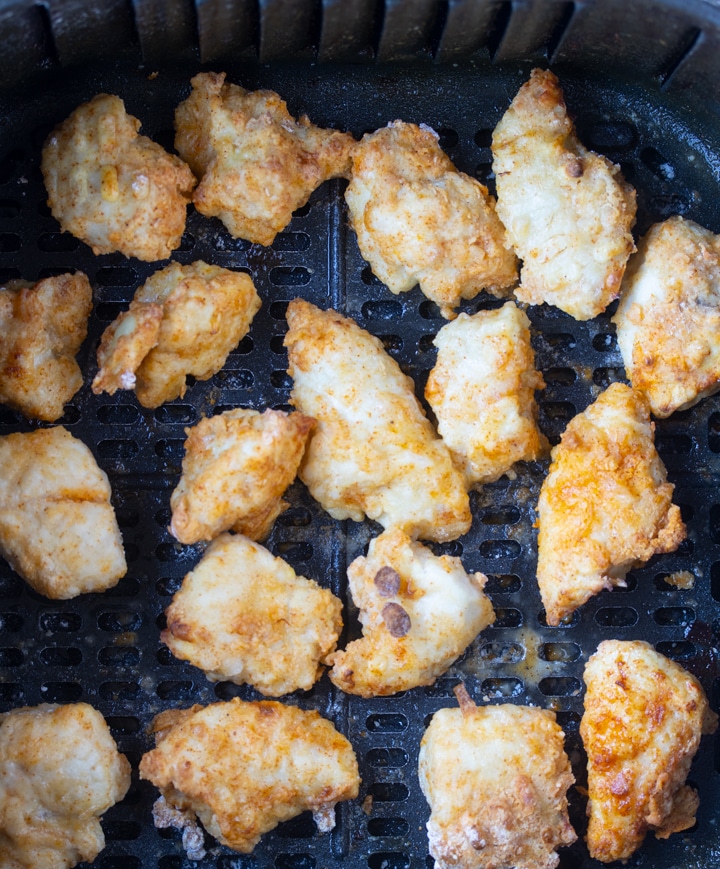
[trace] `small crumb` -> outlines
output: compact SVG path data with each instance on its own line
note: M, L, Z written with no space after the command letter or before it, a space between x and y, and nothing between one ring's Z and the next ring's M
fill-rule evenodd
M365 814L369 816L373 810L373 798L371 794L368 794L364 799L362 805L362 809Z
M688 590L693 588L695 583L695 577L693 573L689 571L678 571L665 577L664 576L664 581L669 585L681 590Z
M158 77L159 73L158 71L154 71L148 75L147 79L150 81L154 80Z

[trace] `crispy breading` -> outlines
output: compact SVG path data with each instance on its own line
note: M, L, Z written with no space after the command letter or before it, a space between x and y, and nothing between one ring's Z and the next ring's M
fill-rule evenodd
M617 339L623 358L627 375L634 387L645 393L654 415L664 419L675 411L688 408L720 388L720 237L691 221L673 217L652 227L640 243L638 252L630 261L623 285L623 293L613 321L617 328Z
M517 263L495 209L495 201L480 182L458 171L439 145L437 134L428 127L396 121L364 138L352 151L352 175L345 196L361 253L376 274L393 293L408 291L418 284L425 295L439 305L443 316L451 318L462 299L472 299L483 289L497 296L506 296L517 281Z
M363 637L350 643L345 650L336 652L327 659L333 667L330 677L334 684L346 692L366 697L389 695L418 686L432 684L495 618L491 602L483 591L487 578L481 573L467 574L459 558L444 555L439 557L395 527L371 541L367 556L357 558L348 568L349 587L363 628Z
M536 370L530 338L530 323L526 315L511 301L498 310L482 310L471 316L463 313L455 320L440 329L433 342L438 349L437 360L426 381L425 396L436 417L439 433L449 448L457 466L463 470L468 486L493 482L505 474L514 478L513 466L517 461L538 459L547 449L547 441L537 427L537 408L534 391L545 387L542 375Z
M111 491L107 476L99 467L90 449L62 426L27 433L13 433L0 438L0 550L15 571L37 591L52 599L69 599L83 593L103 591L115 585L127 570L121 535L110 499Z
M62 228L88 244L96 255L118 251L127 256L150 262L165 259L179 246L185 226L187 205L196 181L188 166L176 156L169 154L159 145L144 136L138 135L140 121L126 113L123 101L115 95L100 94L79 107L49 135L42 152L42 170L48 195L48 205Z
M321 588L316 582L297 575L289 564L244 536L225 533L212 542L195 568L187 575L166 611L167 627L160 636L175 655L204 670L211 681L229 680L237 684L251 684L265 696L277 697L295 690L309 690L322 673L322 663L335 648L342 625L342 603L329 590Z
M323 311L302 299L294 299L287 308L289 330L285 339L289 357L289 373L294 379L291 402L301 411L317 420L309 440L299 474L313 496L334 518L361 521L366 516L387 528L394 524L414 537L441 541L454 539L469 530L471 518L463 477L453 464L447 447L437 436L415 395L413 382L384 350L381 342L354 322L332 310Z
M559 82L552 72L535 68L494 130L492 143L493 163L498 196L497 210L517 254L523 261L520 286L514 293L523 303L555 305L576 319L585 321L598 315L618 296L628 257L635 248L631 232L636 212L635 190L624 180L618 167L605 158L586 149L579 140L567 112Z
M643 641L605 640L586 664L584 676L587 688L580 731L588 757L589 822L587 840L590 857L605 862L628 859L640 846L650 830L660 839L692 827L699 803L697 792L685 784L692 760L700 744L701 735L715 732L718 716L710 710L703 688L697 679L678 664L655 651L651 645Z
M99 818L124 797L130 786L130 763L120 754L102 715L85 702L64 705L45 704L15 709L0 716L0 865L6 869L69 869L84 861L92 862L106 844Z
M275 92L267 90L250 92L237 85L225 83L225 74L208 72L196 75L191 81L193 90L188 98L177 107L175 118L175 147L201 180L194 193L193 204L202 215L218 217L233 236L269 246L276 235L289 224L294 211L304 205L313 191L325 180L350 174L349 152L355 140L348 134L314 126L305 115L296 121L288 112L286 104Z
M281 496L295 478L314 420L298 412L267 410L262 413L248 409L235 409L201 420L196 426L186 429L185 454L182 465L183 472L178 485L171 495L172 520L169 531L182 543L190 544L214 538L230 528L254 540L262 540L269 534L276 519L289 505Z
M274 701L245 702L234 698L230 701L193 709L168 728L169 720L160 717L161 738L155 749L145 754L140 762L140 776L156 785L169 805L198 816L206 830L223 844L242 853L250 853L266 831L306 810L311 810L322 833L334 827L334 807L337 802L356 798L359 788L358 765L350 742L315 710L307 711Z
M187 376L191 375L200 380L207 380L222 368L229 353L247 333L261 303L250 275L198 261L188 265L173 263L153 274L136 292L128 310L119 316L104 332L98 351L98 372L92 383L93 392L114 394L117 389L134 389L141 404L151 409L185 394Z
M654 430L646 398L625 384L614 383L568 425L559 444L552 451L552 463L541 489L538 505L538 560L537 575L548 624L556 625L599 591L625 584L624 578L630 569L647 561L655 554L674 551L686 536L686 530L678 507L672 503L674 486L667 481L666 469L654 446Z
M92 309L92 289L86 274L79 272L45 278L34 284L11 282L0 288L0 401L21 412L28 418L54 422L63 415L65 405L82 386L83 376L75 357L87 334L87 321Z

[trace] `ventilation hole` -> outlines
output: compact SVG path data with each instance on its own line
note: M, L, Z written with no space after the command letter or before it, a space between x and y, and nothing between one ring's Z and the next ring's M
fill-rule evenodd
M494 699L502 699L520 696L524 689L524 684L520 679L514 678L507 677L503 678L491 678L483 680L481 687L483 698Z
M156 654L156 659L161 666L168 666L180 664L180 660L173 655L169 648L165 647L161 647Z
M438 557L445 555L453 557L461 557L464 551L463 544L459 541L456 540L439 543L434 541L428 541L427 544L433 553Z
M483 184L489 187L491 182L495 182L495 175L493 169L493 165L492 161L484 161L477 164L475 168L475 177Z
M370 750L366 756L367 762L371 767L385 769L393 769L400 768L408 764L409 760L409 755L402 748L379 748Z
M572 368L564 367L555 367L543 372L543 377L548 385L572 385L577 379L577 374Z
M317 831L311 812L305 812L281 824L276 831L277 838L308 839L313 838Z
M457 146L459 139L458 133L454 129L446 127L440 127L437 131L439 138L439 146L444 149L449 149Z
M600 367L593 370L592 376L593 382L605 390L611 383L625 382L625 371L623 367Z
M165 630L167 627L167 622L165 612L161 612L156 619L156 624L157 628L161 631Z
M288 560L295 561L309 561L313 556L313 548L311 543L307 542L296 542L289 541L285 542L280 542L277 547L279 555Z
M368 823L368 832L370 836L377 837L398 837L407 835L409 831L409 823L403 818L388 817L371 819Z
M154 520L159 527L166 529L170 524L172 517L172 512L170 508L160 508L154 515Z
M270 349L273 353L279 355L286 355L287 351L284 345L284 335L277 335L272 337L269 343Z
M631 149L636 141L637 134L633 125L620 121L604 121L589 125L577 124L579 136L587 147L600 152L613 151L621 151Z
M22 246L22 239L20 235L13 233L0 233L0 253L7 253L19 251Z
M518 557L521 553L521 546L516 540L490 540L482 542L479 548L480 553L483 558L498 560L504 558L512 559Z
M361 313L363 318L370 321L387 320L397 321L401 319L403 315L403 305L399 301L393 300L377 300L365 302L362 306Z
M379 335L377 336L382 343L386 352L392 354L402 352L404 345L403 339L397 335Z
M108 725L115 734L122 735L129 735L138 733L141 729L141 725L138 718L130 716L108 716L106 719Z
M314 857L308 854L279 854L275 860L275 865L276 869L316 869L317 863Z
M137 421L139 414L138 409L133 405L125 404L119 405L109 405L101 406L97 411L97 420L103 424L114 425L131 425Z
M308 234L304 232L284 232L278 234L275 238L272 244L272 248L277 251L298 252L307 250L310 245L310 238Z
M513 525L520 521L521 515L519 509L513 506L501 507L489 509L481 513L481 523L488 525Z
M17 703L23 698L23 692L21 686L16 683L0 683L0 701L10 703Z
M418 313L423 319L430 320L443 320L439 306L434 301L426 300L421 302L418 308Z
M126 506L118 507L115 512L118 523L121 528L128 528L135 527L139 524L140 518L139 512L134 508Z
M185 562L194 558L196 554L194 549L182 546L176 542L165 542L158 545L155 550L155 556L162 562L177 562L175 563Z
M485 128L477 131L473 138L475 145L482 148L490 148L492 145L493 130L489 128Z
M571 677L546 677L539 681L539 688L542 694L546 696L577 696L581 693L582 687L582 683L578 679Z
M570 663L579 659L581 655L581 647L575 643L551 642L541 644L538 651L538 655L541 660L557 663Z
M687 199L676 193L671 193L667 194L659 194L651 197L649 203L649 208L651 212L661 219L684 214L688 212L690 205Z
M369 286L374 286L383 287L385 286L381 280L374 274L370 266L366 266L361 272L360 276L363 283Z
M0 648L0 667L16 667L21 665L24 660L24 653L18 648L9 647L7 648Z
M98 286L107 287L128 287L133 286L138 283L140 279L137 271L131 268L120 266L106 266L97 270L94 281Z
M570 350L574 349L576 345L576 337L570 333L545 333L543 336L548 345L554 348L558 348Z
M556 629L566 629L574 626L579 623L581 617L579 612L577 610L561 619L558 625L549 626L547 622L546 614L543 609L538 616L538 621L542 626L549 627Z
M82 619L80 615L75 613L44 613L40 615L39 621L40 629L48 633L69 632L76 632L80 630L82 626Z
M627 627L635 625L638 620L638 613L633 607L605 607L598 610L595 614L595 620L597 624L606 627Z
M130 702L134 700L140 692L140 687L138 683L129 681L111 681L100 684L99 693L102 699L117 702Z
M182 577L164 577L159 579L156 585L157 590L160 595L172 596L179 590L182 584Z
M0 220L11 220L16 218L20 215L21 208L20 204L12 200L0 200Z
M286 301L276 301L270 304L269 312L272 319L280 321L286 319L287 309L289 302L285 300Z
M24 154L21 150L17 149L12 151L1 160L0 165L0 184L7 183L13 179L21 164L24 158Z
M167 680L160 683L156 690L158 697L164 701L181 702L185 702L191 700L195 692L194 682L188 681Z
M248 686L243 686L230 682L219 682L214 689L214 693L219 700L230 700L236 697L243 699L250 699L251 692Z
M657 150L652 147L646 147L640 151L639 157L642 163L655 175L659 178L665 181L673 181L676 177L676 171L672 164Z
M690 435L684 434L656 434L655 443L659 452L668 455L684 455L690 453L693 448L693 441Z
M60 421L66 425L76 424L80 419L80 412L78 408L72 405L66 405L63 412L63 415Z
M408 726L408 720L405 715L397 713L386 713L382 714L375 714L369 715L366 721L367 730L371 733L391 733L404 732Z
M522 586L521 578L514 574L494 574L488 576L488 581L485 588L485 592L489 594L510 593L514 593L520 590Z
M214 243L214 248L218 251L240 252L247 251L251 246L249 241L239 238L235 238L222 231L215 236Z
M418 346L419 351L423 353L432 352L436 349L434 345L434 335L428 334L429 335L424 335L419 339Z
M442 678L436 680L433 684L425 687L423 692L430 697L454 697L454 688L457 686L458 682L457 678Z
M80 245L80 241L76 238L68 233L60 233L51 232L41 234L37 242L39 250L50 253L69 252L75 252ZM0 245L2 239L0 235ZM19 246L13 249L19 249Z
M221 384L223 388L237 390L250 388L254 385L255 379L253 372L246 369L234 371L224 370L219 372L216 376L217 382Z
M379 852L370 854L367 861L369 869L409 869L410 865L410 857L403 852Z
M488 663L493 663L512 664L520 662L524 658L525 650L523 646L517 643L495 641L497 642L488 642L481 646L479 650L479 659Z
M48 647L41 650L39 656L41 663L47 666L78 666L82 661L82 653L80 649L72 647Z
M100 302L95 307L94 313L100 322L107 323L114 321L127 307L126 303L118 302Z
M369 787L368 792L372 797L374 801L383 802L401 802L407 800L409 796L409 790L407 786L401 783L393 782L376 782Z
M579 728L581 717L577 712L566 710L556 712L556 720L565 733L577 732Z
M173 460L177 462L183 458L185 441L181 439L162 438L157 440L154 446L154 451L159 458L166 460Z
M122 633L137 631L142 626L142 618L141 614L128 611L123 612L104 612L99 614L97 618L98 629L109 632Z
M559 402L541 402L541 410L545 417L549 420L561 422L569 422L577 413L575 405L570 402Z
M197 415L195 408L189 405L177 405L167 404L155 409L154 415L157 422L165 424L190 424L195 422Z
M142 832L142 825L136 821L121 820L107 821L103 822L103 830L106 840L111 841L131 841L139 838Z
M82 685L74 682L49 682L41 685L40 690L43 701L52 703L57 702L73 702L79 700L83 693Z
M515 628L523 625L523 616L521 611L515 608L495 608L495 615L496 617L492 627L497 628Z
M13 598L22 594L25 586L24 582L15 574L12 574L0 577L0 598Z
M274 285L282 287L289 286L303 286L308 284L311 280L312 272L307 268L299 266L292 267L282 266L272 268L269 275L270 282Z
M127 460L132 458L138 454L140 448L136 441L128 439L107 439L99 442L98 447L98 453L101 458L116 460Z
M133 667L139 664L141 655L139 650L133 646L107 646L98 651L98 660L101 665L115 667Z
M655 647L658 652L674 660L684 660L694 657L697 653L697 648L691 641L662 641L657 643Z
M663 626L669 626L686 627L690 625L695 621L696 617L694 609L687 607L664 607L656 609L653 615L654 619L657 624Z
M293 381L287 371L278 369L273 371L270 376L270 381L272 386L277 389L291 389L293 385Z

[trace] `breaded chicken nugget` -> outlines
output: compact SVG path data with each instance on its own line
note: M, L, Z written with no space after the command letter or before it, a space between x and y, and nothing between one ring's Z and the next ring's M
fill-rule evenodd
M144 407L153 408L185 394L187 376L191 375L200 380L207 380L221 369L229 353L247 333L261 302L251 278L246 274L197 261L189 265L174 263L155 273L137 290L128 310L119 316L104 332L97 354L99 370L93 381L92 390L96 394L134 388L139 401Z
M538 505L538 560L537 575L548 624L555 625L600 591L625 584L624 579L630 569L647 561L655 554L674 551L685 538L686 530L678 507L672 503L674 486L667 481L666 470L655 448L648 404L642 394L623 384L614 383L598 397L596 401L569 423L560 442L552 451L552 463L541 489Z
M0 551L16 572L41 594L54 599L69 599L88 592L99 592L116 585L127 569L120 531L110 499L111 491L107 476L98 466L89 448L64 428L59 426L27 433L13 433L0 438Z
M342 625L342 604L329 590L321 588L316 582L297 575L287 563L244 536L225 533L213 541L194 570L187 575L166 612L167 626L160 637L175 655L204 670L211 681L229 680L237 684L251 684L265 696L277 697L295 690L309 690L322 673L321 664L335 648Z
M367 697L392 694L418 686L432 684L462 653L481 631L494 622L495 617L491 602L483 591L487 578L481 573L467 574L459 558L444 555L438 558L427 548L412 540L399 529L393 528L371 541L367 557L357 558L348 568L349 587L363 627L363 638L350 643L345 650L334 653L328 660L333 666L330 677L334 684L346 692Z
M190 544L215 538L222 532L231 529L254 540L262 540L269 534L276 519L288 506L282 495L295 478L314 420L300 413L266 410L262 414L255 410L235 409L200 421L196 426L186 429L185 453L182 477L171 497L172 519L169 531L181 542Z
M631 233L636 211L635 191L624 181L619 169L605 158L583 148L568 115L558 80L550 71L535 69L518 93L493 133L492 147L498 199L497 210L517 254L523 261L520 286L514 293L519 300L532 304L550 303L581 321L599 315L618 296L628 257L635 248Z
M42 152L42 170L48 194L48 205L62 228L88 244L96 255L118 251L126 256L148 261L165 260L180 243L185 226L187 205L196 181L187 165L176 156L168 154L161 146L138 133L140 121L126 113L123 101L115 95L101 94L78 108L49 135Z
M84 861L92 862L106 844L99 818L124 797L130 786L130 763L120 754L102 715L85 702L64 705L43 705L15 709L0 716L0 864L7 869L69 869Z
M251 853L263 833L306 810L311 810L321 833L333 829L335 803L357 797L359 786L358 764L350 742L316 711L306 711L274 701L244 702L235 697L230 701L161 714L155 718L156 748L142 756L139 775L159 787L164 802L192 817L196 814L207 831L225 845L242 853Z
M294 379L292 402L300 411L316 419L316 426L309 440L299 474L313 496L333 518L360 521L366 516L387 528L395 524L414 537L439 541L452 540L469 530L471 519L468 497L461 474L454 466L447 447L436 435L414 393L414 384L386 352L378 339L333 310L323 311L302 299L294 299L287 308L289 330L284 341L289 353L289 373Z
M639 251L630 261L619 306L613 320L627 375L633 386L645 394L655 415L664 419L675 411L687 408L720 389L720 237L692 222L679 217L673 217L662 223L654 225L640 243Z
M395 121L385 128L364 136L352 153L352 177L345 196L362 255L370 264L375 275L383 281L393 293L408 291L418 284L425 295L439 305L443 316L450 318L462 299L474 298L483 288L497 296L506 296L517 280L517 265L502 225L495 212L495 203L485 187L476 180L457 170L438 144L438 135L428 127Z
M501 309L480 311L472 316L463 313L454 321L441 328L433 342L438 349L437 361L428 378L424 394L437 419L439 433L449 448L457 466L463 469L468 486L493 482L504 474L513 477L513 466L517 461L537 459L547 448L546 440L537 427L537 408L534 391L545 387L542 375L536 370L530 338L530 323L526 315L509 301Z
M192 199L196 208L202 215L218 217L233 236L270 246L276 234L288 226L294 211L306 203L311 193L324 181L349 174L349 151L355 140L348 134L316 127L304 115L297 121L288 113L286 103L274 92L267 90L249 92L236 84L225 84L225 73L207 73L197 74L191 81L193 89L190 95L175 111L176 148L201 180Z
M684 783L703 734L715 732L718 716L710 710L704 691L695 677L642 641L605 640L587 663L584 676L587 688L580 731L588 757L589 822L587 840L590 857L604 862L625 861L638 849L649 831L661 838L692 827L699 802L698 792Z
M33 285L18 281L9 283L0 289L0 401L21 412L27 417L53 422L63 415L65 405L82 386L83 378L75 357L87 335L87 321L92 309L92 288L86 275L79 272L45 278Z

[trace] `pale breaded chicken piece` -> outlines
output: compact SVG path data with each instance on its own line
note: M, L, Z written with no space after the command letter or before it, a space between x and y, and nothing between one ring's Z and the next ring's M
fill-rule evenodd
M84 861L92 862L106 844L99 818L124 797L130 787L130 764L118 750L102 715L85 702L63 705L46 704L15 709L0 716L0 865L6 869L69 869Z
M305 204L313 191L325 180L350 174L349 152L355 141L349 134L312 125L305 115L296 121L288 112L286 104L275 92L267 90L250 92L237 85L225 83L225 74L208 72L196 75L191 81L193 89L189 97L177 107L175 117L175 147L200 180L193 199L196 209L205 216L219 218L233 236L269 246L276 235L289 224L294 211Z
M204 670L210 681L230 680L236 684L251 684L265 696L277 697L296 690L309 690L322 673L322 663L335 648L342 626L342 603L330 591L295 573L291 566L245 536L225 533L212 542L195 568L187 575L166 611L167 627L160 636L175 655Z
M262 540L269 534L276 519L289 505L281 496L295 478L314 420L298 412L267 410L262 413L247 409L235 409L200 421L196 426L186 429L185 452L182 477L171 497L172 519L169 531L181 542L189 544L214 538L230 528L254 540Z
M65 405L82 386L83 376L75 357L87 335L87 321L92 309L92 288L86 275L80 272L49 277L30 285L21 281L10 282L0 289L0 401L30 418L53 422L63 415Z
M655 554L674 551L685 538L686 530L678 507L672 503L674 486L667 481L666 470L654 446L654 430L647 402L640 392L615 382L568 424L560 442L552 451L552 463L541 489L538 505L538 560L537 575L548 624L555 625L600 591L625 584L624 579L630 569L647 561Z
M715 732L718 717L709 707L703 688L695 677L642 641L605 640L588 660L584 676L587 688L580 731L588 757L589 822L587 840L590 857L605 862L627 859L638 849L649 831L661 838L692 827L699 802L698 792L684 783L703 734Z
M99 467L90 449L62 426L27 433L13 433L0 438L0 551L16 572L41 594L54 599L69 599L88 592L101 592L115 585L127 570L121 535L110 499L111 491L107 476Z
M345 650L329 655L328 662L333 666L329 676L336 686L349 693L367 697L389 695L419 686L432 684L462 653L478 634L496 620L492 605L483 590L488 577L481 573L467 574L459 558L445 555L438 557L397 528L392 528L371 541L367 556L354 559L347 571L352 598L359 611L364 637L350 643Z
M207 380L222 368L229 353L247 333L261 303L250 275L197 261L189 265L174 263L156 272L137 290L128 310L119 316L104 332L97 354L99 370L92 384L93 393L113 393L118 389L134 389L141 405L153 408L185 394L187 376L191 375L200 380Z
M152 724L157 735L157 747L142 757L139 775L159 788L165 802L191 818L197 815L206 830L223 844L242 853L250 853L263 835L280 823L310 809L321 833L331 830L335 825L334 808L337 802L356 798L360 786L357 761L350 742L315 710L307 711L274 701L245 702L235 697L230 701L161 713Z
M387 527L398 526L414 537L440 541L451 540L468 531L471 523L469 501L461 473L454 466L447 447L437 436L416 397L413 382L387 353L378 339L333 310L322 311L304 300L294 299L287 308L289 330L284 341L289 353L289 372L294 380L291 402L302 412L316 419L316 425L309 440L299 474L313 496L333 518L360 521L366 516Z
M537 428L537 408L534 391L545 387L542 375L536 370L530 338L530 323L526 315L512 302L507 302L501 309L480 311L471 316L463 313L455 320L441 328L433 342L438 349L437 360L427 380L425 396L437 419L439 433L449 448L457 466L462 468L469 487L496 481L503 475L514 476L513 466L517 461L538 459L547 449L547 441Z
M630 261L623 286L623 293L613 321L617 328L617 339L623 358L627 375L633 386L645 394L655 415L662 418L689 407L720 389L720 237L695 223L679 217L674 217L653 226L640 243L639 251Z
M494 130L492 143L493 163L498 197L497 210L517 255L523 260L520 286L514 293L519 300L531 304L549 303L582 321L596 317L618 296L628 257L635 248L631 232L636 212L635 190L625 182L618 167L580 144L569 116L557 78L552 72L535 68Z
M472 299L483 289L497 296L506 296L517 281L517 264L487 188L471 177L458 171L438 143L438 135L428 127L396 121L364 138L352 151L352 177L345 196L362 255L370 264L374 273L395 294L410 290L417 284L428 298L436 302L447 319L463 299Z
M431 808L431 815L427 824L430 854L434 857L436 869L450 869L460 866L464 869L553 869L560 860L555 850L578 839L568 819L567 791L575 781L564 747L564 735L550 710L509 704L477 707L468 696L458 691L461 709L444 708L435 713L421 741L418 770L421 788Z
M145 261L165 260L179 246L186 222L186 210L196 181L187 164L146 137L138 135L140 121L127 113L122 99L108 94L100 94L79 107L49 135L42 152L42 168L50 209L62 228L88 244L95 254L118 252Z

